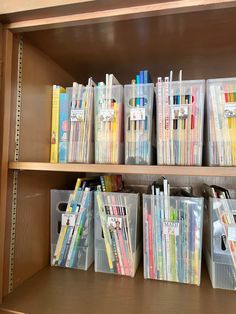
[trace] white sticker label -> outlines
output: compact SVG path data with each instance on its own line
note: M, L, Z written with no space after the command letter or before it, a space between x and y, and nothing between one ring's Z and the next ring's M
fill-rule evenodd
M228 240L231 241L236 241L236 226L229 226L228 229Z
M100 112L100 121L105 122L113 121L114 119L114 109L102 109Z
M234 117L235 119L236 115L236 104L234 103L229 103L231 104L227 103L229 104L225 104L224 109L224 117L226 118L230 118Z
M180 119L187 119L188 117L188 106L184 105L173 105L175 106L171 106L171 116L173 120Z
M85 109L72 109L71 112L71 122L80 122L84 121L84 115L85 117L84 110Z
M74 227L75 226L76 216L75 214L71 214L65 213L67 214L62 214L62 226L70 226Z
M122 227L122 219L121 217L109 216L107 220L107 222L108 228L120 230Z
M131 108L130 111L130 120L133 121L140 121L138 120L142 121L145 120L145 108L139 107L135 107L137 108Z
M166 235L172 235L179 236L179 222L163 222L163 234Z

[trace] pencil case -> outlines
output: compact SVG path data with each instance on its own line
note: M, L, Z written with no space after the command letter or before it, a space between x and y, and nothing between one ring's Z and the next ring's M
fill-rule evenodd
M90 267L94 260L94 227L93 204L93 192L88 192L88 200L85 211L83 216L80 217L80 222L76 219L76 215L72 213L67 213L66 210L70 196L73 191L65 190L51 190L51 262L51 266L58 266L86 270ZM59 262L55 264L53 261L55 252L61 229L68 223L69 222L61 250L61 252L65 253L60 255ZM69 236L69 228L72 228L71 233L74 232ZM80 206L82 204L76 204L76 206ZM69 243L70 243L68 247L65 246Z
M77 103L76 108L70 108L70 119L69 123L70 127L69 139L68 148L68 162L79 163L92 163L94 160L94 123L93 114L94 110L93 105L93 95L94 91L93 87L83 86L82 91L80 97L76 101ZM72 94L72 88L67 88L68 93Z
M107 86L96 86L95 89L94 106L95 104L95 163L118 164L123 163L123 147L124 143L123 136L123 86L119 85Z
M228 199L208 198L206 201L206 209L204 213L204 254L213 288L216 288L232 290L236 291L236 199ZM234 191L234 198L236 195Z
M157 165L194 165L198 166L202 165L203 131L204 110L205 80L192 80L190 81L177 81L171 82L167 81L163 82L157 81L156 89L157 127Z
M96 192L95 195L95 272L101 272L134 277L136 271L141 257L141 213L139 205L139 194L103 192Z
M212 79L207 81L207 114L208 136L207 146L208 148L208 164L211 166L236 166L236 78L227 78L225 79Z
M154 84L148 83L150 84L132 84L124 86L124 93L125 115L125 164L135 164L150 165L152 162L152 134L153 110L154 88Z
M201 273L202 232L203 204L203 198L197 198L170 196L156 196L143 194L143 240L144 278L169 281L190 284L200 285Z

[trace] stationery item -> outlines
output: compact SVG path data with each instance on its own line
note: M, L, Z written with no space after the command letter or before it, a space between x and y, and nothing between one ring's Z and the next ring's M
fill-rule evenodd
M59 141L59 123L60 103L60 94L65 93L65 89L62 87L58 85L53 85L52 104L51 133L51 143L50 162L53 163L58 163Z
M95 194L95 272L103 272L129 276L134 277L140 258L141 249L140 228L140 219L139 198L138 194L118 193L113 193L97 191Z
M203 198L176 196L170 196L170 189L168 181L164 178L162 184L154 184L152 188L153 195L143 195L143 227L144 237L143 241L144 245L144 279L154 279L171 281L191 284L200 285L201 271L202 226L203 206Z
M125 117L125 164L145 164L150 165L152 162L152 130L153 108L153 101L154 85L150 81L148 71L140 71L140 75L136 75L136 80L132 80L131 85L125 85L124 88Z
M59 139L59 163L66 163L67 161L68 151L69 131L69 111L72 95L71 96L71 91L67 88L65 93L60 94L60 112Z
M157 77L156 93L157 115L157 165L202 165L203 132L204 104L205 83L203 80L193 81L182 81L182 71L180 71L179 77L179 81L172 81L173 74L171 70L170 77L165 77L163 81L161 77Z
M236 290L236 191L228 190L224 188L213 185L209 186L204 184L203 188L203 192L206 198L206 209L204 212L204 235L205 239L204 244L204 253L213 288Z
M87 87L85 87L81 84L74 82L73 87L69 90L72 94L71 108L70 113L70 132L68 154L68 162L91 163L93 160L93 87L95 84L92 80L92 78L89 78Z
M207 81L207 103L208 137L208 148L209 166L236 166L236 78L227 78L225 79L212 79Z
M52 265L57 266L87 270L93 261L94 254L93 253L94 249L93 244L93 192L91 192L89 187L85 187L84 190L80 189L78 181L72 194L70 194L65 213L62 214L60 235L59 234L54 254L52 260Z
M98 163L117 164L122 163L123 159L123 88L116 79L113 74L106 74L106 83L100 82L97 87L95 87L95 156L95 162Z

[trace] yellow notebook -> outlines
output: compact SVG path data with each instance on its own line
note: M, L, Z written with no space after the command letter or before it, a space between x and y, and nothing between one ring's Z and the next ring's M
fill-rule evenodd
M65 89L62 87L57 85L53 85L53 90L52 105L52 109L51 138L51 147L50 162L53 163L58 163L58 159L59 141L59 123L60 103L60 95L61 93L65 93Z

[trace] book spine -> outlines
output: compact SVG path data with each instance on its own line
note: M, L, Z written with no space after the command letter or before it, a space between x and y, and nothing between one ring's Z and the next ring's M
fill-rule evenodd
M69 102L68 95L64 93L60 95L60 117L59 136L59 163L65 163L67 162L68 148L68 135L69 128L68 124L69 114Z
M112 231L110 231L111 235L112 243L113 251L115 259L116 271L114 271L118 274L122 274L121 269L120 263L119 260L119 256L117 248L117 243L115 235L116 234Z
M157 161L158 165L163 165L164 163L164 156L163 139L164 129L163 131L164 126L163 119L163 114L162 110L163 106L163 90L162 81L161 77L159 77L157 83L157 109L158 107L157 116L157 130L158 130L157 134L158 142L158 152Z
M106 188L104 176L100 176L101 185L102 191L102 192L106 192Z
M60 93L64 92L65 91L62 87L55 85L53 85L53 89L52 106L52 111L51 138L51 147L50 162L53 163L58 163L58 159L59 141L59 123L60 103Z
M143 242L144 248L144 274L145 278L149 279L150 278L149 273L149 238L148 218L148 213L147 204L147 200L144 204L144 231L145 229L144 236L144 244Z
M152 220L151 214L148 214L148 226L149 224L148 234L149 242L148 240L149 246L149 269L150 279L154 279L154 264L153 247L153 243Z

